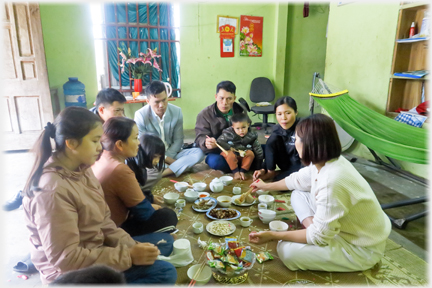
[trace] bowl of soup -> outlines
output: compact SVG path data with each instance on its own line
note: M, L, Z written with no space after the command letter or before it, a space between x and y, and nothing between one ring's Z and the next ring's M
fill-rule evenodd
M218 198L217 196L217 201L219 206L226 208L230 206L231 202L231 197L229 196L219 196Z

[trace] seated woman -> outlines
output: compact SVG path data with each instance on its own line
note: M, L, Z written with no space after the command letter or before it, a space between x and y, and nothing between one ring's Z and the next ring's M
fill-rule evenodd
M82 107L68 107L62 111L56 119L54 124L48 123L35 145L34 150L36 154L35 163L25 186L23 202L26 224L30 232L31 258L40 275L43 284L48 284L66 272L101 264L123 272L128 283L163 284L175 284L177 276L175 267L168 262L156 260L159 254L169 256L173 249L173 239L171 235L164 233L141 235L133 238L122 229L118 228L110 217L110 211L105 201L102 187L89 168L96 160L102 150L100 139L103 133L101 118ZM56 152L52 152L50 138L54 139ZM159 243L162 239L165 243Z
M265 145L265 157L262 169L254 171L253 178L254 181L259 178L263 180L268 180L273 179L277 181L290 175L291 173L296 172L302 167L300 158L294 146L295 140L295 130L296 126L299 121L296 117L297 115L297 106L295 100L288 96L278 98L274 106L276 117L278 124L273 129L273 131ZM279 167L280 171L275 171L277 166Z
M280 181L271 183L266 183L260 180L250 185L256 189L275 190L292 190L291 203L298 218L306 229L281 232L266 231L249 233L249 242L259 244L274 240L281 240L277 246L277 251L280 258L290 270L313 270L343 272L367 270L379 262L384 253L386 240L391 232L391 224L389 219L382 209L374 193L368 183L351 164L348 160L341 156L341 146L333 120L328 116L321 114L315 114L300 121L296 129L296 139L295 146L303 162L307 167L303 168Z
M138 136L138 128L133 120L125 117L112 117L103 124L104 134L102 135L101 142L104 150L100 158L92 167L94 174L101 184L104 192L106 201L111 211L111 217L117 226L121 227L132 236L156 232L173 232L178 221L176 213L172 210L168 208L163 208L156 204L152 204L145 196L142 191L133 171L124 163L126 159L137 155L139 143Z

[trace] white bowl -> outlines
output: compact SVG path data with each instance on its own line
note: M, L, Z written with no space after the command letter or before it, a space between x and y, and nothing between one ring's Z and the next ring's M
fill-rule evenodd
M184 182L176 182L175 184L174 182L174 186L177 191L181 192L185 192L188 187L188 183Z
M260 203L264 203L267 204L267 207L271 206L274 202L275 198L273 196L269 195L260 195L258 198L258 199Z
M218 197L217 198L218 204L222 207L226 208L230 206L231 202L231 197L227 196L220 196Z
M195 201L199 196L198 197L198 192L194 191L196 190L191 189L187 189L184 195L186 200L186 201L191 202Z
M207 184L206 183L202 183L201 182L197 183L194 183L193 185L193 189L196 191L200 192L204 191L205 187L206 189Z
M164 200L165 203L168 204L174 204L179 197L179 194L178 194L174 192L170 192L168 193L167 193L163 196Z
M276 212L272 210L266 209L262 209L258 211L258 215L260 220L262 220L262 222L266 224L273 220L276 216Z
M202 270L200 274L197 276L196 283L198 285L204 285L208 283L212 276L212 271L210 267L206 265ZM188 269L187 274L188 277L191 281L195 274L202 264L195 264Z
M269 226L270 230L278 232L287 231L289 226L288 225L288 224L282 221L277 220L269 222Z
M269 191L265 191L265 190L260 189L256 191L257 195L265 195L269 193Z
M196 192L198 193L198 197L201 198L208 197L211 195L207 192Z
M224 184L225 186L231 184L233 180L233 177L229 176L223 176L219 178Z

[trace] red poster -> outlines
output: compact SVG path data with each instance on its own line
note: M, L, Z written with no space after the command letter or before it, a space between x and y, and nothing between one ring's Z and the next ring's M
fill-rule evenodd
M235 27L227 24L220 27L219 31L220 33L220 45L221 57L234 57L234 45L235 31Z
M262 45L263 23L263 17L241 15L240 20L240 56L261 57L262 55Z

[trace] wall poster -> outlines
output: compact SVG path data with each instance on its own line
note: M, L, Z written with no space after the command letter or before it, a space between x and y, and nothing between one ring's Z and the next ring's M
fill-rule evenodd
M262 57L262 45L263 23L263 17L242 15L240 17L240 56L258 57Z

